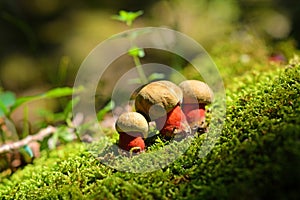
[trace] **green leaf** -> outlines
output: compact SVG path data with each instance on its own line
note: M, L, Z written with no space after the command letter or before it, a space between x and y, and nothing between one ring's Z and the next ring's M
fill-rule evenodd
M61 140L66 143L69 142L73 141L73 137L72 133L68 130L68 127L64 126L62 126L58 128L56 132L59 140Z
M74 98L70 101L68 103L65 108L63 112L65 117L65 119L67 119L69 115L69 113L73 112L72 111L72 108L79 103L80 100L79 97L76 97Z
M139 48L138 52L138 56L141 58L145 56L145 53L143 49Z
M16 102L16 98L14 93L10 92L3 92L5 93L0 93L0 117L1 117L8 114L9 112L9 108Z
M56 88L49 91L41 95L42 97L47 98L56 98L66 96L72 95L73 93L73 88L65 87L63 88Z
M45 93L33 96L22 97L17 99L14 105L12 106L12 110L16 109L18 107L24 103L25 103L38 100L50 98L57 98L61 97L68 96L72 95L74 91L75 92L79 91L83 88L74 89L69 87L65 87L61 88L57 88L50 90Z
M0 101L0 117L2 117L6 115L7 115L8 111L8 110L4 104Z
M123 10L121 10L120 12L119 10L119 15L114 15L113 18L114 19L124 22L126 22L128 19L128 12Z
M48 143L48 148L51 149L55 149L56 147L56 146L59 136L58 132L56 131L57 132L53 133L52 137L49 139L47 143Z
M119 11L119 15L123 20L127 20L129 17L129 13L131 13L123 10L121 10Z
M149 81L158 80L156 79L161 79L165 78L165 75L162 73L152 73L148 78Z
M107 113L113 109L115 105L114 100L113 102L112 100L108 102L104 108L103 108L97 113L97 117L98 121L101 121L105 115Z
M133 57L139 57L141 58L145 56L145 52L144 51L142 48L136 47L135 46L133 47L128 50L128 54Z
M3 92L5 93L0 93L0 102L2 102L6 107L10 107L11 106L15 103L16 99L15 94L11 92Z
M139 78L133 78L128 80L128 84L142 84L142 80Z

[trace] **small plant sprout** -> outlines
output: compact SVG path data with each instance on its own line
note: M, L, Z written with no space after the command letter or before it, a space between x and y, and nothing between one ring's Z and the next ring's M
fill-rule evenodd
M144 49L141 48L135 45L134 46L134 42L135 38L140 34L136 31L132 32L128 36L130 43L131 46L128 51L128 55L132 57L138 73L140 79L128 80L132 83L138 83L145 84L149 83L149 81L143 69L142 70L142 65L140 59L144 57L145 53ZM144 13L142 10L136 11L138 12L133 12L121 10L118 15L113 15L113 19L119 20L117 21L125 22L127 26L131 27L135 19L140 16Z
M121 10L120 12L119 10L119 15L114 15L112 18L119 21L127 23L125 24L130 27L135 19L143 14L143 12L144 11L140 10L136 12L133 12Z
M169 81L158 81L150 83L141 89L138 93L135 100L135 105L136 111L141 113L146 117L148 121L155 121L157 128L163 136L170 137L183 134L190 133L190 129L185 117L181 109L180 104L182 100L182 93L179 87L173 83Z
M128 112L121 114L117 120L115 126L116 129L119 134L119 146L121 149L135 153L137 153L141 152L145 150L145 143L143 139L147 137L148 131L148 124L145 118L140 113L134 112Z
M128 52L129 55L132 56L133 59L138 73L139 74L140 82L143 84L147 84L148 82L148 80L141 66L141 63L140 58L144 57L145 55L145 53L143 49L135 46L134 46L130 48Z
M193 131L197 131L201 128L204 128L205 122L205 107L206 105L211 103L213 99L213 93L212 91L206 83L196 80L187 80L180 83L179 86L182 90L183 94L183 103L182 107L188 122L190 126Z

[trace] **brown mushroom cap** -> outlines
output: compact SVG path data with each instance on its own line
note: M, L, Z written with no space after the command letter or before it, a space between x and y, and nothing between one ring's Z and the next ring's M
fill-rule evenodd
M183 93L180 87L178 86L174 83L170 81L166 80L162 80L160 81L156 81L156 83L164 84L165 85L169 88L171 92L176 94L178 99L180 100L180 103L182 103L183 97Z
M144 138L147 137L148 131L148 123L144 117L144 116L139 113L135 112L128 112L121 114L117 120L115 126L117 131L120 132L126 132L124 133L135 132L142 133Z
M196 103L203 104L209 104L212 102L213 98L213 93L212 91L206 83L196 80L185 80L179 84L179 86L182 90L184 97L184 104L192 104Z
M169 81L157 81L148 84L141 89L137 95L135 101L135 105L136 111L141 113L153 120L166 115L170 111L177 105L182 101L182 93L179 87L173 83Z

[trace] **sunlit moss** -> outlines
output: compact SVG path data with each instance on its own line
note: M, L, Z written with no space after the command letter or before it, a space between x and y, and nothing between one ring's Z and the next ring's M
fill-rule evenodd
M299 170L300 146L300 104L299 100L300 88L300 68L299 61L295 60L286 67L274 72L262 75L260 81L254 82L250 81L247 85L234 92L228 91L228 102L226 116L226 122L219 139L213 150L205 157L199 159L200 143L205 138L201 137L194 140L186 152L173 163L155 172L136 174L123 172L115 170L101 163L86 150L82 144L69 144L62 149L49 153L44 152L42 157L16 173L9 179L2 180L0 187L0 195L6 199L35 198L60 199L58 198L87 199L93 198L100 199L106 198L113 199L135 198L144 199L172 199L177 198L200 199L265 199L269 198L290 199L296 199L298 192L298 183L300 176ZM124 159L123 166L138 159L134 157Z

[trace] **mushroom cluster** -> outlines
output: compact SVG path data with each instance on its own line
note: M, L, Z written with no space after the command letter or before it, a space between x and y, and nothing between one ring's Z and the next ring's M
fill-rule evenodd
M151 82L138 90L135 95L135 112L127 112L120 115L116 122L115 126L120 136L119 139L119 147L124 150L128 151L132 151L136 153L141 152L145 150L145 144L144 139L148 136L149 124L150 122L154 121L158 130L160 131L160 134L166 138L171 138L178 135L183 135L190 134L197 131L202 128L205 122L205 106L213 101L213 93L206 83L196 80L186 80L178 85L166 80L161 81Z
M182 101L183 95L181 90L178 86L173 83L169 81L157 81L148 84L139 91L136 97L135 102L135 107L136 111L144 115L148 122L155 121L157 128L163 136L171 137L177 134L181 134L183 133L190 132L190 129L183 112L180 106Z

